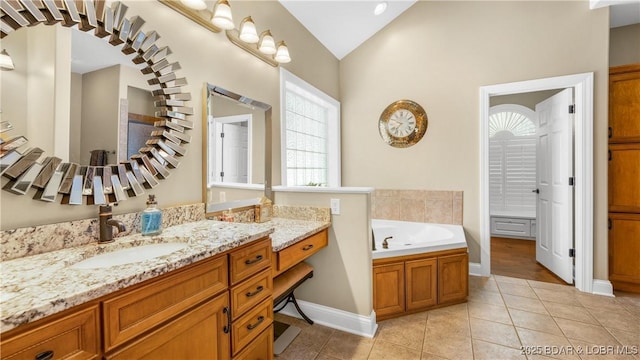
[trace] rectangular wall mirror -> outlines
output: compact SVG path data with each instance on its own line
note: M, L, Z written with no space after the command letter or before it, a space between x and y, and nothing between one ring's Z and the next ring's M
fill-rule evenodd
M271 198L271 139L270 135L271 121L271 106L235 93L214 85L206 84L204 99L205 103L203 137L203 196L205 200L207 212L213 212L226 208L227 199L222 197L218 191L214 197L214 189L221 188L259 190L264 189L264 195Z

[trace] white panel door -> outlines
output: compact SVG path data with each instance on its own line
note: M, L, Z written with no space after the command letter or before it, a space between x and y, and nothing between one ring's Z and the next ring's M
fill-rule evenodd
M537 205L536 260L568 283L573 283L573 260L569 255L569 249L573 247L573 188L569 183L569 178L573 176L573 115L569 113L569 107L573 99L572 89L566 89L536 105L536 111L538 118L537 147L537 187L539 191Z
M230 183L248 183L251 172L250 170L251 164L251 145L250 140L251 114L245 114L222 117L212 117L208 120L210 132L209 136L210 142L215 144L215 146L209 146L209 154L208 158L214 162L209 165L210 172L209 177L210 181Z
M238 123L227 123L223 125L224 138L223 140L222 161L223 167L222 171L224 172L223 182L242 183L247 183L248 169L248 163L247 159L248 153L247 145L248 141L248 130L246 126L242 126Z

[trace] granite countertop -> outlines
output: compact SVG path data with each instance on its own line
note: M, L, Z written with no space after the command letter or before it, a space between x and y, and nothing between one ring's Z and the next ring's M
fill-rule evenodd
M271 234L273 251L278 251L330 226L328 222L275 218L266 223L229 223L207 220L187 223L166 228L160 235L148 237L137 234L116 238L114 243L102 245L96 243L0 262L2 281L0 285L0 333L25 324L81 304L212 256L251 242ZM189 246L164 256L118 266L94 269L84 269L72 268L74 264L98 254L149 244L179 242Z

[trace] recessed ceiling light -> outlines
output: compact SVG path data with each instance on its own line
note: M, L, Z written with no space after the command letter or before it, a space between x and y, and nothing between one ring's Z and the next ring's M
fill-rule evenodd
M386 1L381 1L383 2L378 3L375 8L374 11L375 16L380 15L386 11L388 5Z

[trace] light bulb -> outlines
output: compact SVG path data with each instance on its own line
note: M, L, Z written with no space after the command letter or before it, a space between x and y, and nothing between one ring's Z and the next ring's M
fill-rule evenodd
M211 20L212 24L224 30L229 30L234 28L233 20L230 6L227 0L219 0L215 6L213 16Z
M14 64L10 56L4 48L0 53L0 69L5 70L13 70L15 69Z
M265 54L272 55L276 53L276 50L275 41L268 29L261 34L261 38L259 44L259 51Z
M280 41L277 45L277 51L275 56L275 60L279 63L287 63L291 61L291 58L286 44L284 41Z
M255 25L255 24L250 16L242 20L240 27L240 31L239 38L243 41L247 43L253 44L258 43L259 39Z

